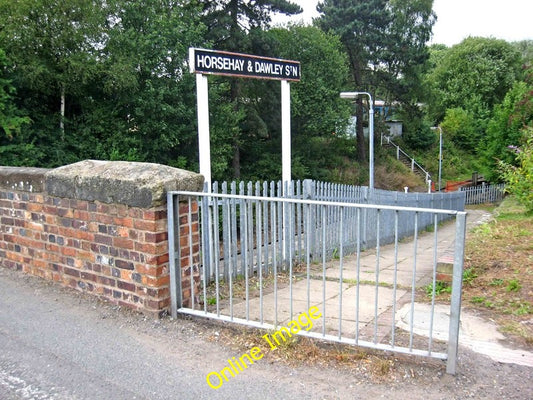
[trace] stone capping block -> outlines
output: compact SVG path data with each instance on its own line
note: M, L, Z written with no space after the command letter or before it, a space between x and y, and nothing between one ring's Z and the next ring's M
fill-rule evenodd
M135 162L86 160L51 170L45 173L45 184L47 193L52 196L82 200L119 204L142 208L150 208L166 204L166 195L167 191L179 190L200 192L203 188L204 177L199 174L159 164Z
M45 174L49 169L42 168L22 167L14 167L0 166L0 188L11 190L15 190L27 192L41 192L44 190Z

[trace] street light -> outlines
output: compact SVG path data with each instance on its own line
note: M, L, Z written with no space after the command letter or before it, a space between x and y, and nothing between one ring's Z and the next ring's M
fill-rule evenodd
M369 97L369 188L373 191L374 185L374 111L372 97L370 93L366 92L341 92L340 97L344 99L355 99L361 95L365 95Z
M441 184L442 164L442 128L439 126L435 127L430 128L432 129L438 129L439 131L439 163L438 182L438 187L440 192L441 188Z

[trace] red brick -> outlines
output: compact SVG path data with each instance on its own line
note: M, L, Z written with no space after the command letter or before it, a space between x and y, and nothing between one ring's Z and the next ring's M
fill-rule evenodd
M100 214L94 214L94 217L97 222L109 225L113 224L114 219L111 215L99 213Z
M128 282L120 281L121 280L117 281L117 286L118 288L132 292L135 292L136 290L136 285L132 283Z
M68 247L61 247L61 254L72 257L76 256L77 252L76 249Z
M42 212L45 207L43 204L35 203L28 203L26 208L28 211L35 212Z
M90 214L86 211L76 209L73 213L73 217L79 220L85 221L89 221L90 219Z
M71 199L69 203L70 204L70 208L77 209L75 210L87 211L88 209L88 201L75 199Z
M154 287L159 287L164 286L169 284L170 280L169 274L165 276L155 277L147 276L143 276L142 279L142 283L147 286Z
M94 282L97 282L97 276L91 273L86 272L82 271L80 275L80 278L86 280Z
M63 271L66 275L74 276L79 278L80 276L80 271L77 270L72 268L66 267L65 268L64 266Z
M134 242L130 239L122 237L114 237L112 242L114 247L125 249L130 249L131 251L134 247Z
M145 231L155 231L156 227L156 222L154 221L150 221L141 219L138 219L134 220L134 228Z
M133 218L124 216L120 217L114 217L113 219L113 223L118 226L122 227L126 227L131 228L134 226L134 222Z
M166 232L161 232L155 233L149 232L145 232L144 235L144 241L150 243L157 243L163 241L168 240L168 233Z
M110 246L113 244L113 238L107 235L95 234L94 237L94 241L97 243L104 244Z

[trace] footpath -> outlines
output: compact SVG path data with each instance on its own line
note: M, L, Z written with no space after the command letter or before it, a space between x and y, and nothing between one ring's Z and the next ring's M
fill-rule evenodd
M342 257L342 269L338 259L328 262L324 271L322 264L313 266L310 281L306 279L305 273L296 274L297 278L291 287L286 286L277 290L277 296L272 292L263 296L263 318L265 322L273 323L276 309L278 326L284 326L301 313L306 312L310 306L316 306L322 313L323 322L314 325L312 331L337 336L341 330L342 336L379 344L391 344L391 334L398 338L400 346L407 346L412 338L405 339L398 327L404 332L410 332L412 323L413 334L422 337L432 335L433 339L448 341L450 309L448 305L435 304L432 321L430 300L418 301L417 292L431 283L435 264L435 241L437 245L438 261L453 262L453 253L455 233L455 224L449 222L439 226L436 239L434 232L425 232L418 235L415 249L413 239L401 241L396 248L394 244L379 247L379 258L375 248L362 252L359 259L359 280L357 271L358 261L356 255ZM533 352L505 348L501 343L504 339L494 324L462 310L461 317L459 343L496 361L529 366L533 366ZM467 232L490 218L490 214L481 210L469 210L467 216ZM254 297L249 300L248 317L252 320L260 320L260 298ZM234 317L246 318L245 301L233 306ZM434 351L446 351L442 345ZM221 313L230 313L226 307Z

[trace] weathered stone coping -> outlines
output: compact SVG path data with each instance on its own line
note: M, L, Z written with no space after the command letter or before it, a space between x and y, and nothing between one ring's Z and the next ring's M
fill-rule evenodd
M91 201L98 201L106 203L112 203L144 208L156 207L165 204L167 191L177 190L192 191L201 191L203 186L203 175L159 164L134 162L86 160L54 169L15 167L0 167L0 187L16 190L31 192L46 192L52 196Z
M0 166L0 188L30 192L44 192L45 173L50 169L25 167L12 167Z

